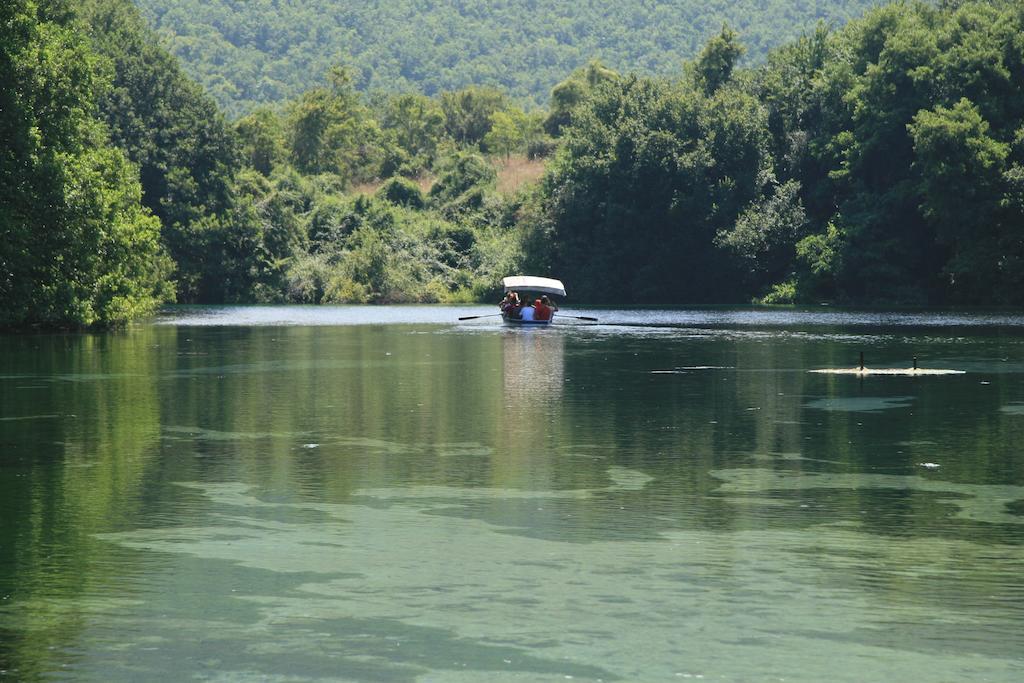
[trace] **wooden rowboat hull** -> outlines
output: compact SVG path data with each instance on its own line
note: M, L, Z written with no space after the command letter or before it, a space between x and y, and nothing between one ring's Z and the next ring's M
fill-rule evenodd
M551 324L553 320L524 320L512 318L502 314L502 319L506 324L516 326L546 326Z

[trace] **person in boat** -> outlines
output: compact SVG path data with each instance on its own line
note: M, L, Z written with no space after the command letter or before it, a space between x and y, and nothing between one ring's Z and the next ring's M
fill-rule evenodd
M503 315L508 318L515 319L520 319L523 304L519 297L518 292L510 291L503 300L499 307Z
M551 320L554 311L558 310L557 306L553 304L547 295L543 295L543 296L535 300L534 307L534 320L542 321Z
M518 294L514 291L509 291L499 305L500 311L506 314L511 314L512 311L521 307L521 303Z
M520 319L524 321L531 322L535 320L535 308L531 306L527 305L523 305L520 310L519 320Z

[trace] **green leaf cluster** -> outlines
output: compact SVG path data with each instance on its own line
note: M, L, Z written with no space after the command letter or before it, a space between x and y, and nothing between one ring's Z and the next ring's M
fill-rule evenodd
M535 243L548 253L531 255L531 260L548 263L585 299L624 303L733 300L742 293L743 278L738 263L716 245L716 236L730 228L750 205L771 189L773 180L766 112L756 97L737 88L720 88L709 94L692 82L675 83L631 76L603 83L572 113L572 123L564 129L563 145L544 183L543 238Z
M772 54L766 66L752 76L754 88L768 108L778 175L799 183L808 221L792 270L801 299L833 298L849 302L937 304L1024 304L1021 280L1024 275L1024 215L1015 194L1024 151L1020 145L1024 116L1024 14L1018 1L949 3L938 7L918 2L899 3L876 9L837 33L822 29Z
M108 129L99 119L97 103L110 91L110 75L106 65L69 21L67 9L59 3L36 3L29 0L11 0L0 7L0 139L6 141L0 151L0 325L69 327L120 324L151 311L172 294L166 281L172 266L159 241L159 221L143 208L137 171L121 151L112 146Z
M111 132L112 141L138 166L144 204L160 219L162 240L178 267L175 276L179 300L188 302L210 300L212 292L202 284L210 267L206 231L226 221L226 215L234 210L233 182L239 163L236 139L213 99L182 72L177 60L161 46L130 0L80 0L73 5L76 21L88 35L93 48L107 63L112 76L111 86L98 101L98 110Z

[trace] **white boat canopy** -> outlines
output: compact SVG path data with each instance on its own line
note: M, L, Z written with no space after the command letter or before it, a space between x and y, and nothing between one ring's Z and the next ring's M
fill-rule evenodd
M511 276L503 279L503 285L506 292L514 290L519 291L525 291L551 295L565 297L565 290L562 282L556 279L532 276Z

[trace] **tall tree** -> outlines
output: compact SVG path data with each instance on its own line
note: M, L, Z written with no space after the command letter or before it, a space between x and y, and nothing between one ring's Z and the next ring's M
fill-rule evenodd
M276 165L284 161L286 154L284 136L284 124L279 115L273 110L266 108L261 108L240 119L234 124L239 141L243 163L264 175L269 176Z
M446 121L446 130L453 139L462 144L479 144L491 129L493 113L509 108L507 98L499 89L472 86L456 92L447 92L442 94L441 101Z
M999 1L941 4L910 2L881 7L836 33L821 31L772 56L760 75L761 95L770 108L777 168L800 182L810 233L797 250L798 297L831 297L858 302L940 303L1024 300L1014 283L1022 281L1020 215L1011 198L1014 177L1013 142L1024 115L1024 81L1012 76L1024 69L1019 3Z
M440 104L434 99L414 94L404 94L389 98L385 106L381 120L381 125L384 130L393 134L397 145L405 154L416 171L431 167L434 161L437 153L438 145L444 135L445 119L444 112Z
M107 74L84 38L72 26L55 23L50 17L64 19L59 6L40 6L30 0L11 0L0 7L0 139L7 141L0 157L0 325L88 325L121 323L148 312L172 293L164 282L172 266L159 245L159 222L142 208L136 171L120 151L112 147L105 127L97 118L97 100L108 86Z
M544 211L534 218L548 239L531 239L534 250L529 259L552 264L551 268L568 278L583 298L612 302L704 302L734 300L740 293L741 271L730 255L714 246L715 233L733 225L742 209L763 192L771 170L764 110L753 97L733 90L721 90L709 99L701 90L628 76L597 90L574 114L571 125L564 129L564 143L544 184Z
M288 118L291 159L297 169L304 173L334 173L346 182L375 176L380 163L381 151L381 132L377 123L369 118L368 113L353 85L351 73L343 67L335 67L328 75L329 86L317 88L307 92L291 106Z
M694 68L695 80L698 86L708 95L712 94L728 82L739 59L745 51L745 47L740 43L737 33L730 28L727 24L723 24L721 32L706 44L695 63Z
M919 178L917 192L922 199L920 207L924 220L934 228L937 242L948 247L951 256L943 269L954 299L962 301L1006 300L1000 293L1004 285L1002 257L1008 245L1000 238L1007 229L1004 206L1001 202L1005 189L1004 175L1011 145L996 141L989 136L989 125L970 101L963 98L949 108L940 106L918 112L908 127L913 140L915 159L912 166Z
M215 222L210 219L224 214L232 208L232 180L238 161L236 140L213 100L181 71L176 59L162 47L154 32L147 27L130 0L81 0L74 9L88 27L93 47L112 64L112 86L103 94L100 109L111 131L113 141L139 167L144 203L161 219L163 239L178 266L177 279L179 294L184 301L206 300L206 295L196 284L205 277L202 269L212 267L205 252L203 229Z
M563 127L569 123L573 112L591 92L603 83L615 81L620 77L618 73L606 67L598 60L592 60L586 67L576 70L566 79L555 86L551 92L549 111L544 123L544 128L550 135L558 135Z

